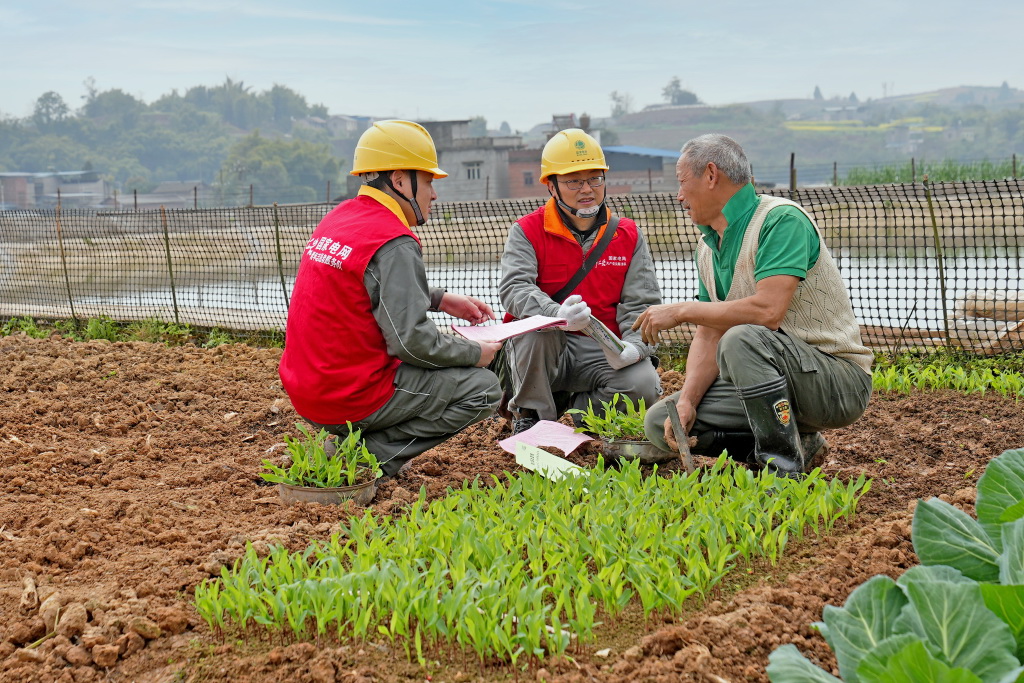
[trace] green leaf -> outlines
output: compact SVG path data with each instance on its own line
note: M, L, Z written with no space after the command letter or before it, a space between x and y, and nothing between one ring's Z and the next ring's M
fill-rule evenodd
M1000 517L1000 522L1008 523L1024 517L1024 500L1021 500L1016 504L1006 509Z
M1003 551L999 558L1000 573L999 578L999 583L1005 585L1024 585L1024 519L1019 519L1002 527L1002 537Z
M968 577L977 581L997 581L999 575L998 550L995 544L979 523L961 510L937 498L932 498L918 503L913 519L912 538L915 551L922 565L947 565L955 568Z
M1006 450L988 463L985 472L979 480L977 490L976 511L979 521L986 524L1005 523L1024 516L1024 509L1019 505L1024 499L1024 449Z
M849 683L857 683L856 672L861 660L894 632L894 623L908 601L892 579L879 574L860 585L851 593L843 607L826 606L823 611L823 619L827 627L829 641L835 652L842 678Z
M1019 660L1024 661L1024 585L1004 585L982 584L980 588L985 605L1010 628L1016 643L1015 655Z
M794 645L788 644L775 649L769 656L769 664L766 670L770 681L774 683L841 683L840 679L817 667L804 657Z
M1021 664L1014 655L1016 643L1009 627L985 606L979 585L971 582L954 582L932 578L941 574L932 567L920 567L909 577L905 574L899 582L910 603L907 609L916 615L913 624L917 634L927 640L941 659L954 667L961 667L969 669L986 681L1003 676Z
M913 640L895 653L884 658L873 656L866 657L858 670L861 683L984 683L982 678L964 668L952 668L931 654L920 640Z
M924 644L923 640L914 632L905 628L901 628L901 621L905 626L906 620L902 617L894 622L894 627L900 632L883 640L869 653L863 658L858 666L857 673L863 683L865 672L883 669L888 665L888 660L901 651L908 645L915 642ZM904 608L904 618L906 615L906 608Z

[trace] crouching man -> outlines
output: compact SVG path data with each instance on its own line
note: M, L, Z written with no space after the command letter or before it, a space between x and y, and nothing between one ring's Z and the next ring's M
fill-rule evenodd
M501 397L498 378L487 368L501 345L441 333L426 312L441 311L474 324L495 318L492 309L479 299L428 287L419 241L411 228L423 225L437 196L432 182L447 175L438 166L436 150L428 131L412 121L377 121L359 139L351 172L364 182L359 194L330 211L317 226L303 253L290 304L284 350L278 372L298 415L336 435L347 435L350 424L361 431L366 447L378 458L385 476L394 476L405 462L493 413Z

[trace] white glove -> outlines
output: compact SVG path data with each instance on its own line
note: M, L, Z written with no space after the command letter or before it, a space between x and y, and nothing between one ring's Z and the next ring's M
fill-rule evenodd
M603 347L602 348L610 366L615 370L619 370L635 363L639 361L641 355L637 346L629 342L625 342L625 348L621 353L617 355Z
M568 331L580 331L589 324L591 315L591 309L582 299L581 295L572 295L563 302L558 310L556 317L567 319L567 324L564 328Z

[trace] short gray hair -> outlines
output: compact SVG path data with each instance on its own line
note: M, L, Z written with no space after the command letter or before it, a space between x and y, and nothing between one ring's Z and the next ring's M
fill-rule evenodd
M686 163L694 174L701 176L709 163L713 163L735 184L745 184L752 181L752 172L750 164L741 146L730 137L720 134L707 134L688 140L681 149L681 157L686 157Z

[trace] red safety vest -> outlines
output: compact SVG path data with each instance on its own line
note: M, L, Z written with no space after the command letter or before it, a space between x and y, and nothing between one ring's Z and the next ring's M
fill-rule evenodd
M371 196L361 195L342 203L323 218L308 242L302 257L291 298L286 331L286 346L280 362L279 375L296 411L303 417L321 424L339 424L361 420L382 407L394 393L394 379L400 360L388 354L385 340L373 316L370 298L364 286L365 269L374 255L386 242L401 236L417 237L390 209Z
M534 248L538 263L537 286L548 295L556 293L580 270L587 255L563 222L553 198L543 206L517 221ZM637 227L632 220L620 217L616 233L595 266L584 279L570 294L579 294L591 309L592 313L617 335L621 336L616 317L616 308L620 301L625 278L638 240ZM607 223L600 228L591 248L598 243L607 228ZM505 315L506 323L514 318L509 314Z

